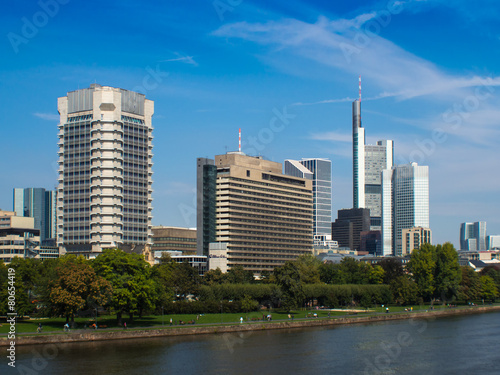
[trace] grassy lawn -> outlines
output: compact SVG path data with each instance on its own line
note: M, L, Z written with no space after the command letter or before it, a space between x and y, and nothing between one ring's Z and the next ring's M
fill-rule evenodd
M288 312L278 311L259 311L247 313L197 314L162 315L152 315L140 318L135 316L134 323L130 321L128 316L124 315L122 320L127 323L127 328L149 328L163 326L170 329L170 318L172 318L175 327L179 327L179 322L183 321L186 323L194 320L197 325L213 324L214 325L236 323L240 323L240 317L243 317L244 322L262 322L262 315L272 314L272 321L281 320L288 320ZM64 333L63 327L66 321L65 318L40 318L42 319L21 320L17 322L16 327L17 333L36 333L38 324L42 323L43 329L43 333ZM379 306L370 308L365 312L359 311L355 313L350 309L343 309L339 311L317 310L313 309L303 310L296 310L289 313L294 315L294 319L308 319L313 318L312 314L316 313L319 318L327 318L329 313L332 318L351 315L362 316L373 314L380 314L385 313L386 307ZM116 324L116 315L98 316L98 325L100 329L124 329ZM88 318L75 318L76 329L89 329L96 320ZM389 312L393 313L403 312L410 307L396 306L389 306ZM9 329L9 325L4 321L0 321L0 334L6 334ZM424 305L422 306L413 306L413 311L430 310L430 305ZM434 305L434 310L446 309L446 306L438 305ZM362 310L361 307L356 310Z

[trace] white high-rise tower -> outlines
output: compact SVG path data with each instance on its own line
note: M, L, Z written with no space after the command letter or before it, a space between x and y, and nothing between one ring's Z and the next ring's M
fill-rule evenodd
M58 99L58 110L60 115L59 134L59 183L57 193L57 242L64 252L99 252L109 247L143 246L151 242L152 228L152 122L154 103L142 94L117 88L93 84L89 88L69 92L67 96Z

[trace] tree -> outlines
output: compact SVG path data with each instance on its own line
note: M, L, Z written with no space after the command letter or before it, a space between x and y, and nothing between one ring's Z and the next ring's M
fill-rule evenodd
M411 254L411 258L408 263L407 268L412 275L413 279L417 285L419 295L425 300L429 300L433 297L435 289L434 282L434 274L436 262L436 256L435 247L430 244L423 244L419 249L415 249Z
M416 304L417 302L418 289L417 284L406 275L402 275L391 281L390 286L391 291L393 296L394 302L400 305L406 306L407 305Z
M14 268L15 270L16 305L16 310L19 316L35 313L36 309L36 305L33 302L36 298L38 288L40 284L41 276L41 270L42 262L40 259L28 258L14 257L9 265L9 268Z
M227 281L224 273L218 268L216 269L214 269L205 272L203 276L203 283L206 285L212 285L221 284Z
M457 299L467 302L472 301L479 299L481 294L481 282L480 277L471 266L462 266L461 268L462 278L458 288Z
M0 260L0 315L5 316L6 316L7 312L8 312L7 307L8 309L8 267L4 264L3 260Z
M198 273L198 270L193 267L187 262L178 263L171 273L171 278L170 282L174 289L176 297L182 300L187 298L189 294L190 295L194 295L198 294L201 283L201 279Z
M458 259L458 254L452 244L447 241L445 244L436 246L435 251L436 253L435 258L436 260L434 272L435 297L441 299L445 304L445 301L456 297L461 279L462 275Z
M481 295L482 299L491 300L492 303L498 296L498 290L494 281L490 276L480 276L481 284Z
M70 321L72 326L74 325L74 317L77 312L86 306L101 306L107 303L111 295L111 285L108 281L101 277L96 275L95 271L86 263L67 262L66 264L62 264L56 269L57 278L50 283L50 302L58 313L65 316L67 322Z
M129 254L117 249L106 249L90 263L98 275L103 277L111 283L113 290L111 301L111 306L116 310L118 324L121 325L122 313L128 313L132 321L135 313L141 314L144 309L150 309L154 308L157 297L154 281L151 277L151 268L141 255L133 253Z
M301 281L305 284L315 284L320 282L320 274L319 269L321 262L317 258L312 255L302 255L294 261L299 272Z
M301 305L305 297L305 295L300 272L295 262L288 261L282 266L275 268L274 273L277 283L282 292L282 306L286 311L290 311L291 309Z
M384 269L380 266L378 265L374 265L373 267L372 265L369 274L369 278L370 284L383 284L384 280L385 273Z
M345 282L343 278L343 274L341 271L340 264L336 264L329 262L325 263L322 263L319 267L320 282L328 284L334 284L338 285L340 284L344 284Z
M390 284L391 282L399 277L404 275L404 271L402 263L400 259L392 258L385 258L377 264L382 267L384 271L384 275L383 284Z
M251 296L247 295L245 295L243 299L241 301L241 307L244 312L248 312L253 311L257 309L259 305L258 302L251 298Z
M231 267L225 276L226 276L227 283L228 282L232 284L238 284L253 283L254 279L253 272L248 270L245 270L243 266L241 265L237 265L232 267Z

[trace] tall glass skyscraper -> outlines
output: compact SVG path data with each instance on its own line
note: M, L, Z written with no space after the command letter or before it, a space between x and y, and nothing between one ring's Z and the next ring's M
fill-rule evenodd
M486 222L482 221L470 223L471 222L462 223L460 227L460 250L470 250L474 251L485 250L489 247L486 240Z
M313 181L313 235L323 234L331 236L332 215L331 211L332 207L332 186L331 161L327 159L315 158L307 158L300 161L292 160L285 160L284 168L287 175L309 179Z
M15 188L13 191L13 209L17 216L34 218L34 228L40 230L40 242L42 243L49 239L55 239L56 234L55 231L55 205L56 201L55 196L56 192L47 190L43 188Z
M381 230L382 220L382 170L389 169L394 165L393 150L394 145L392 140L384 140L378 141L376 145L365 145L365 130L362 126L361 121L361 104L359 99L354 101L352 109L353 113L353 175L353 208L366 208L370 209L370 230Z
M382 229L383 255L402 255L402 233L403 229L418 227L429 228L429 175L428 166L420 166L416 163L396 166L389 170L384 170L382 176L382 206L383 216Z
M151 243L152 229L152 140L154 103L142 94L122 89L93 84L88 88L69 92L67 96L58 99L58 110L60 115L59 134L59 182L57 194L57 244L68 252L100 252L103 248L118 247L142 247Z
M198 158L197 161L197 255L208 256L209 242L215 242L216 234L216 191L217 169L213 159L203 158Z

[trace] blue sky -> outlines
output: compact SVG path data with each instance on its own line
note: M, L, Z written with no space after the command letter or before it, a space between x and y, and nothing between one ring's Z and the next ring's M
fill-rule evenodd
M430 168L431 227L435 244L450 241L457 245L461 221L487 221L488 234L500 234L500 149L500 35L498 2L491 0L472 2L464 0L326 2L293 0L280 2L236 0L196 1L110 1L44 0L10 2L0 15L0 97L1 101L0 208L11 209L13 187L37 187L54 188L57 182L57 98L71 91L95 83L140 91L155 102L154 129L154 225L195 226L195 193L196 157L210 157L238 148L238 128L242 127L243 151L259 154L273 161L311 157L331 158L333 165L333 219L338 209L352 207L351 102L358 96L358 75L362 75L363 97L363 122L369 144L381 139L394 139L396 163L415 161Z

